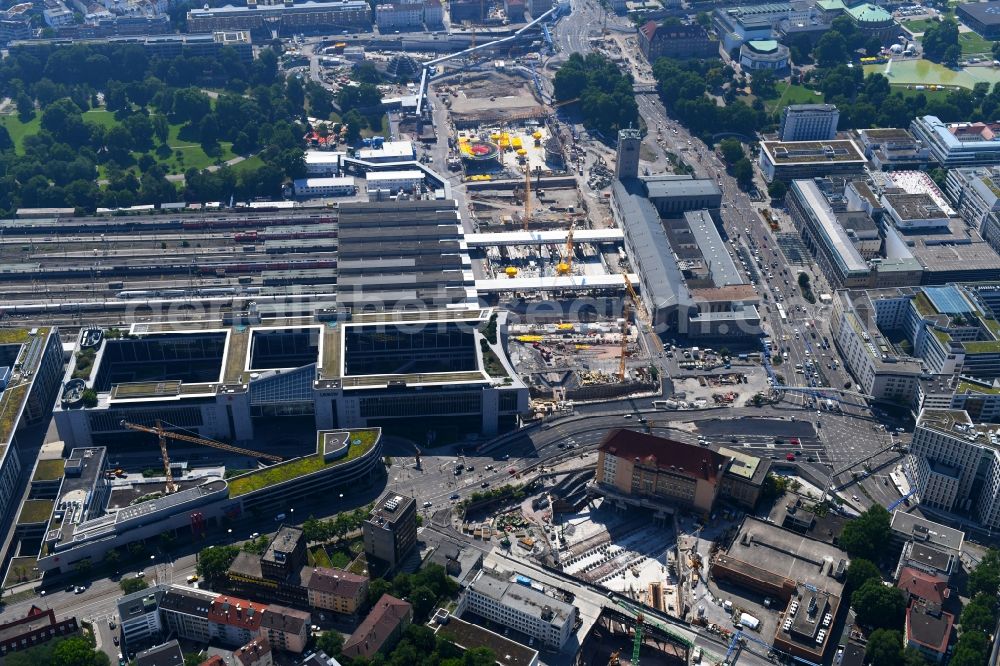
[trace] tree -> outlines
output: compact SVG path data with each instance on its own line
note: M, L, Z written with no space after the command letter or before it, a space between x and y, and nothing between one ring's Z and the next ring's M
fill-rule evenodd
M784 199L787 193L787 185L781 179L774 179L768 186L768 194L771 199L777 201Z
M990 646L989 637L980 633L962 633L948 666L981 666L988 663L988 657Z
M838 32L834 31L826 31L819 40L814 51L813 56L820 67L827 68L833 67L844 64L849 60L848 44L844 37Z
M991 597L996 597L1000 588L1000 551L995 548L990 548L973 571L969 574L968 585L968 592L973 598L981 592Z
M51 666L108 666L110 661L107 655L94 649L90 641L81 636L75 636L62 641L56 646L52 653Z
M930 26L924 31L921 41L924 57L930 60L941 62L947 59L949 48L957 46L960 57L959 36L958 24L953 19L946 19Z
M738 139L732 138L727 138L720 142L719 148L726 163L731 165L745 156L742 144Z
M119 580L119 585L125 595L130 594L148 588L148 585L144 579L133 577L127 577Z
M356 110L352 109L343 116L343 121L347 128L345 136L347 142L353 144L360 138L361 130L367 127L367 123L363 116Z
M897 630L877 629L869 637L865 654L867 662L873 666L896 666L902 662L903 649L901 632Z
M14 143L6 127L7 126L0 125L0 153L10 150L14 148Z
M916 648L908 647L903 652L902 666L930 666L928 661Z
M996 605L995 598L984 592L978 592L962 610L960 617L960 624L963 633L970 632L978 632L989 635L996 625Z
M736 161L732 166L733 175L736 180L738 185L745 190L749 189L753 182L753 166L745 156Z
M900 628L903 624L903 618L906 607L906 599L904 593L896 587L889 587L882 584L881 580L869 580L851 595L851 605L855 611L858 622L864 625L876 628Z
M845 587L845 591L848 595L861 587L870 580L882 581L882 577L880 571L876 565L869 560L862 558L855 558L851 560L847 573Z
M25 93L21 93L17 97L16 103L17 107L18 117L21 122L26 123L30 121L34 117L35 109L34 100Z
M859 557L875 561L883 551L884 545L889 543L890 527L890 516L886 509L876 504L871 507L864 513L847 524L839 539L839 544L852 558Z
M336 658L340 656L344 642L344 636L339 632L334 630L330 630L322 633L317 640L317 647L331 657Z
M216 583L221 580L239 552L239 547L234 545L225 546L210 546L200 551L196 568L198 574L208 583Z

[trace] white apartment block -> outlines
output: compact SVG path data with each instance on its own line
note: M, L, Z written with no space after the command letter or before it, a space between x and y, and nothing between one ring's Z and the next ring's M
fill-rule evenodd
M414 3L394 3L380 4L376 6L376 24L380 30L403 28L420 27L423 21L424 7L421 2Z
M536 588L537 583L522 584L498 577L492 572L483 571L472 583L461 598L456 613L460 617L467 609L485 618L521 632L540 641L550 648L560 650L567 643L573 631L577 616L577 609L572 605L551 596Z
M932 509L969 514L984 526L992 528L1000 526L1000 428L991 429L975 425L965 410L925 410L920 413L910 448L912 473L922 505Z
M308 176L312 176L329 177L337 175L340 171L343 159L347 153L340 152L313 150L306 150L305 155L306 171Z

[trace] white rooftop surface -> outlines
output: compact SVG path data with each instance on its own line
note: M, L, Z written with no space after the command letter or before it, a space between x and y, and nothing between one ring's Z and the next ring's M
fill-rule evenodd
M849 271L868 271L868 265L853 244L842 226L836 219L834 212L814 181L807 181L799 180L798 184L808 206L814 213L821 224L824 232L828 237L835 250Z
M315 164L320 164L324 165L331 164L337 164L342 157L346 155L344 152L332 151L308 150L304 152L305 158L306 165Z
M355 177L345 176L343 177L331 177L296 179L294 182L297 187L303 186L310 187L327 187L354 186Z
M366 174L366 180L373 182L411 179L422 180L424 176L424 172L417 170L402 170L398 171L374 171Z
M612 275L588 275L552 276L517 278L504 278L476 280L476 289L480 292L498 292L540 290L578 290L619 288L624 289L624 280L620 274ZM640 284L638 276L634 274L629 274L629 279L635 288Z
M926 173L918 171L890 171L884 173L884 178L910 194L926 194L931 197L936 205L950 217L955 217L956 213L935 183Z
M384 142L380 148L367 148L358 150L356 154L358 159L365 160L392 158L405 158L412 159L414 152L413 142L408 141L396 141L392 142Z
M546 231L522 231L466 234L465 239L469 247L508 245L538 245L565 242L569 230L548 230ZM622 230L617 228L574 230L574 242L584 243L591 242L622 242L624 237Z

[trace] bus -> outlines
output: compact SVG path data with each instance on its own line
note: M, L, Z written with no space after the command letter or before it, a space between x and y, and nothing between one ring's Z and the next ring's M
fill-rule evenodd
M788 319L785 309L782 304L777 304L777 309L782 322L787 323Z

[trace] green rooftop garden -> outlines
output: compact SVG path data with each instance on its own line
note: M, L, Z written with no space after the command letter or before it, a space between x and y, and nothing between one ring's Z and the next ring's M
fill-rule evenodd
M30 383L23 383L15 387L6 389L0 396L0 443L6 443L12 435L16 419L20 410L20 406L26 399Z
M946 332L932 327L933 328L929 328L936 338L944 344L948 344L951 338L950 334Z
M921 315L928 316L932 316L938 314L937 310L934 307L927 296L921 291L916 294L914 301L916 308Z
M960 381L956 390L957 393L971 393L994 394L1000 394L1000 388L993 387L993 386L970 382L964 380Z
M977 354L984 353L1000 353L1000 341L972 341L968 342L964 342L963 345L967 353Z
M376 442L379 436L377 430L359 430L349 432L350 447L346 456L330 462L325 462L321 452L280 463L229 479L229 495L231 499L254 491L301 477L352 461L367 452Z
M56 459L42 460L38 461L37 466L32 481L49 481L61 479L64 471L64 462L62 458Z
M981 178L981 182L990 189L995 196L1000 197L1000 187L994 182L992 178L986 177Z
M42 575L38 568L38 563L36 557L18 557L12 559L8 571L7 577L3 584L4 588L9 588L21 584L41 579Z
M26 342L29 338L28 331L24 329L0 329L0 344L13 344Z
M984 325L996 338L1000 338L1000 323L995 319L981 317L980 320Z
M47 521L52 512L54 502L51 500L24 500L17 524L27 524L38 523Z

